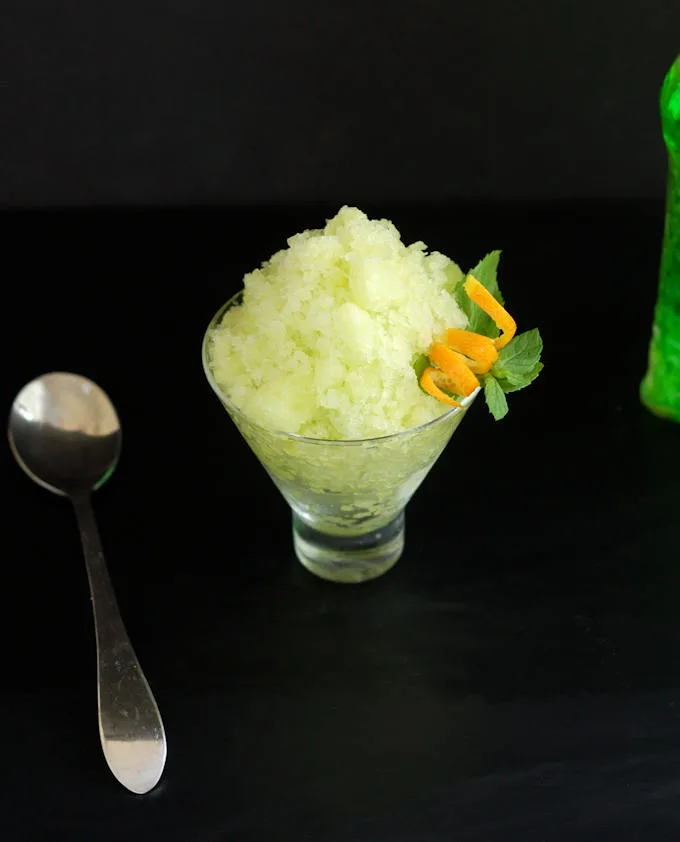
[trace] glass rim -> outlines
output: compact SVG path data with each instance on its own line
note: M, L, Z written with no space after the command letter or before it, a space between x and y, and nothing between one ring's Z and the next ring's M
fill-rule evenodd
M295 441L312 445L353 446L384 442L406 437L429 428L466 411L480 392L481 386L461 401L462 407L453 407L439 416L423 424L394 433L357 439L333 439L317 438L266 427L251 419L228 397L214 379L208 360L208 345L210 333L228 309L236 304L244 295L245 289L241 288L220 307L210 320L204 334L202 344L202 362L204 373L212 389L223 404L228 408L229 412L242 418L248 423L268 434L288 438Z

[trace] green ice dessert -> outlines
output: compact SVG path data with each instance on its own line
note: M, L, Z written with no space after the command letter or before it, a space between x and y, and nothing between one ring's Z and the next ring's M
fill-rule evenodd
M422 242L405 247L391 222L369 220L359 209L344 207L322 230L305 232L289 238L288 247L245 277L243 305L228 310L212 337L211 360L215 380L248 417L264 426L306 436L328 439L357 439L399 432L434 419L446 408L421 391L413 369L414 355L427 350L434 337L449 327L465 327L467 318L447 289L459 281L463 273L450 259L436 252L428 254Z
M287 247L245 277L242 304L229 309L211 334L210 363L215 382L248 418L262 426L314 438L345 440L388 435L422 425L448 410L446 405L424 392L414 372L436 339L451 329L466 329L470 323L470 301L461 296L465 275L451 259L435 251L428 253L423 242L404 245L395 226L387 220L372 220L356 208L344 207L320 230L305 231L290 238ZM523 369L539 373L540 338L536 335ZM493 274L491 293L499 294L494 272L486 272L499 253L493 253L477 274ZM487 317L487 331L493 335L493 322Z
M491 252L466 276L451 259L418 242L404 246L395 225L386 220L372 220L356 208L344 207L322 228L291 236L286 247L245 277L242 292L220 310L206 332L203 351L206 376L245 438L293 509L295 550L302 563L319 575L337 581L359 581L379 575L397 561L403 547L404 507L441 452L481 388L496 419L507 413L506 393L527 386L540 372L541 339L536 330L515 336L515 322L504 308L496 279L499 252Z

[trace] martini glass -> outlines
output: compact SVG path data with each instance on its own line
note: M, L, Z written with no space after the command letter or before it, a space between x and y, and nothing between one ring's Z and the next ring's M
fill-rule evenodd
M405 539L405 507L445 447L480 390L461 401L463 408L452 408L430 422L392 435L352 440L317 439L266 428L248 418L216 383L211 370L211 335L229 308L241 304L242 290L222 306L210 322L204 338L202 352L204 370L209 383L240 432L291 508L294 550L299 560L309 571L326 580L344 583L358 583L376 578L391 568L402 555Z

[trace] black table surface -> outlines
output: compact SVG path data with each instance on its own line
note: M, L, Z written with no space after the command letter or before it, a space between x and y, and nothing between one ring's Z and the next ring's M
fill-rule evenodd
M319 227L337 207L4 212L3 398L6 410L23 383L50 369L77 371L103 384L117 405L124 429L123 455L116 472L94 501L120 609L164 716L169 744L166 772L159 787L145 798L126 793L109 774L97 738L93 626L78 535L68 504L31 483L1 447L3 518L0 584L2 646L0 840L243 842L397 842L602 840L678 840L680 834L680 428L651 416L638 402L656 290L663 210L658 204L366 209L392 218L408 242L418 238L468 267L491 248L502 248L501 282L521 329L540 325L545 341L545 371L531 390L511 396L511 414L496 424L479 401L407 509L407 549L394 570L372 584L332 585L309 575L293 557L288 508L204 381L200 360L201 336L211 315L240 285L241 277L303 227Z

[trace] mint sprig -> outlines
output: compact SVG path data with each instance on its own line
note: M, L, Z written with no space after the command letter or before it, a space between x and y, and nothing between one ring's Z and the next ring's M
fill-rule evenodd
M525 388L537 378L543 368L541 357L544 343L537 328L517 335L501 350L490 372L480 377L488 409L496 420L502 419L508 412L507 394ZM497 273L501 251L495 250L486 255L466 276L456 278L453 271L447 288L453 295L459 307L465 313L468 322L467 330L496 339L500 332L491 318L468 297L464 289L464 279L472 274L501 304L505 303L498 286ZM430 363L428 357L423 354L414 359L414 368L419 381L423 371Z

